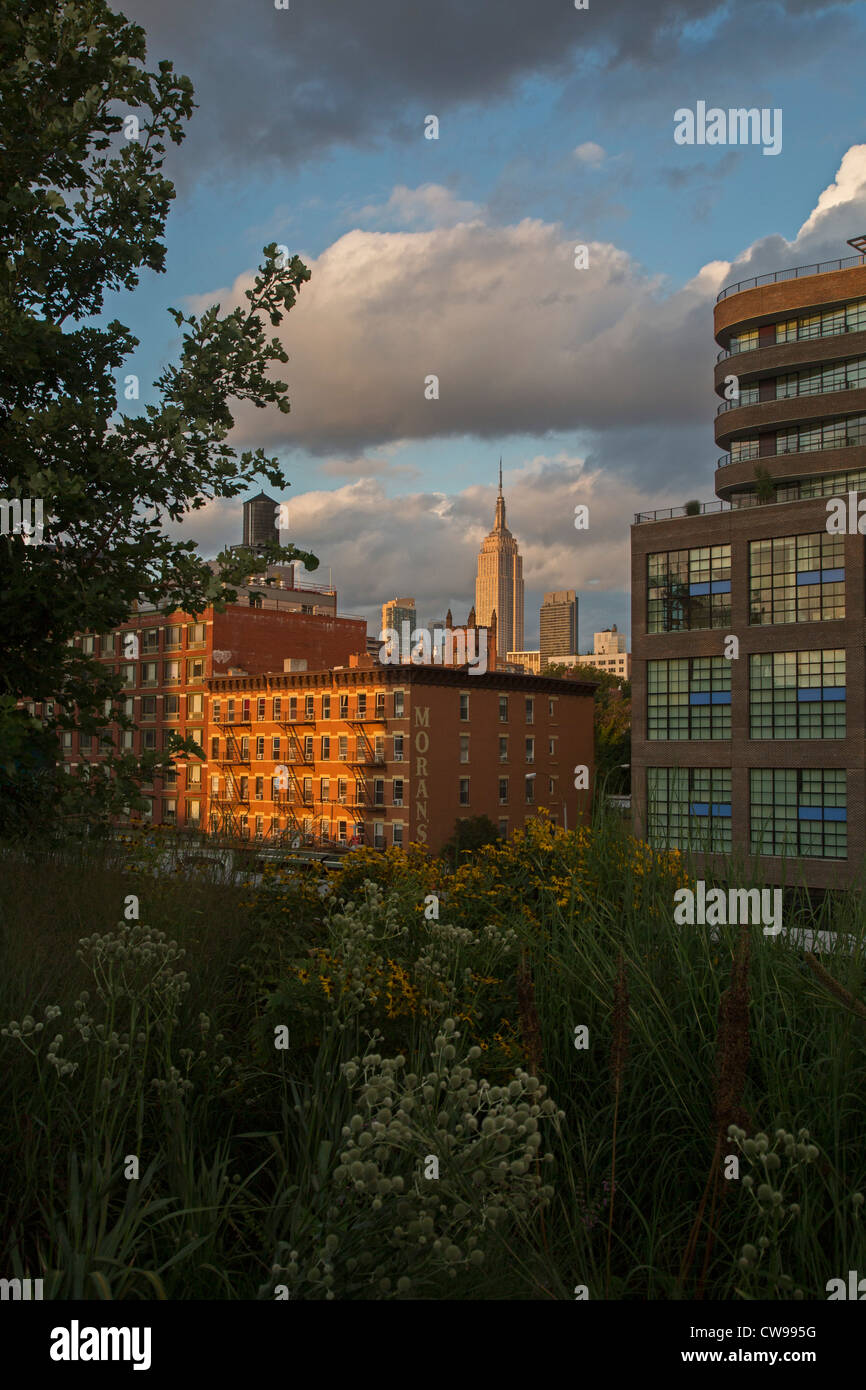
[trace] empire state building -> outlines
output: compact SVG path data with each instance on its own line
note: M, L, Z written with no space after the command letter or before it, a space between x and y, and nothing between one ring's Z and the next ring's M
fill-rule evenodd
M502 468L500 460L498 493L494 525L484 540L478 558L475 606L477 623L488 627L495 611L497 620L497 658L505 663L508 651L523 650L524 636L524 585L522 571L522 558L518 552L517 542L506 525L506 511L502 488Z

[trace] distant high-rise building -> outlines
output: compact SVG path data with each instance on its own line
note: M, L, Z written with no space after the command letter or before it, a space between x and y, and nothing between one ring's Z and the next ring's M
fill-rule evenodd
M258 496L243 503L243 546L253 549L271 542L279 543L279 531L277 515L278 502L261 492Z
M382 605L382 630L394 629L400 632L402 623L408 620L413 630L416 626L416 606L414 597L396 597Z
M524 585L521 560L516 540L506 525L506 511L502 488L502 471L500 459L499 484L494 526L483 542L478 556L475 610L479 626L489 626L495 611L497 618L497 654L501 662L506 662L508 651L522 650L524 645Z
M538 675L540 671L540 650L528 650L526 651L508 651L506 660L509 665L521 667L526 673Z
M631 655L627 652L625 634L619 632L615 624L610 628L594 634L594 650L591 656L589 654L582 664L593 666L597 669L627 679L631 677Z
M578 649L578 602L574 590L546 592L540 611L540 636L541 670L545 668L553 654L576 653Z

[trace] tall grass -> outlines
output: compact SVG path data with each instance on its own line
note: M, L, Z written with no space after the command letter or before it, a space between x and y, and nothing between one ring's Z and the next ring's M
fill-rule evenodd
M861 1192L866 1186L861 1100L866 1082L866 1019L863 1006L864 906L859 889L820 898L788 894L784 923L844 934L815 957L758 927L673 925L673 894L689 877L687 861L636 845L620 822L601 818L589 829L561 833L540 820L506 846L489 847L452 875L417 852L351 856L323 901L311 883L275 870L259 888L238 888L126 870L113 854L4 856L0 889L0 1165L0 1275L44 1277L48 1296L63 1298L328 1298L570 1298L584 1285L593 1299L824 1298L827 1280L866 1268ZM424 915L431 892L440 895L439 918ZM289 1048L274 1046L278 1026L289 1027ZM579 1025L588 1028L589 1048L573 1046ZM124 911L136 895L141 923Z

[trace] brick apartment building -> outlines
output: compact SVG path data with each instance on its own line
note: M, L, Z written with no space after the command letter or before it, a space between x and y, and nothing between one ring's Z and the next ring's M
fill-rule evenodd
M362 843L382 848L420 842L437 852L454 831L456 820L486 813L506 836L545 806L559 825L576 826L591 793L575 789L574 768L583 763L592 771L594 685L590 683L432 666L376 666L370 658L354 658L346 669L216 676L209 680L210 716L207 730L209 830L237 836L293 843Z
M171 734L190 735L206 751L209 717L207 681L214 675L226 671L260 672L281 668L287 659L322 668L343 664L366 649L366 621L336 615L337 591L318 586L295 587L293 566L270 566L263 579L238 590L238 601L219 612L209 607L200 615L161 611L143 603L123 628L103 636L85 634L76 639L77 645L124 673L127 712L135 721L138 729L107 735L121 751L140 752L167 747ZM146 819L190 828L207 826L207 763L188 758L143 791L149 801ZM100 758L98 738L68 731L62 735L64 761L72 765ZM41 714L41 707L33 706L32 713Z
M827 500L866 492L866 241L856 238L856 257L761 277L723 289L715 306L717 442L726 452L715 469L717 502L637 515L632 531L633 736L632 761L635 828L653 843L702 850L705 862L737 852L770 882L802 881L819 888L851 881L860 871L866 826L866 561L862 533L834 534L829 527ZM724 655L732 635L740 643L735 659Z

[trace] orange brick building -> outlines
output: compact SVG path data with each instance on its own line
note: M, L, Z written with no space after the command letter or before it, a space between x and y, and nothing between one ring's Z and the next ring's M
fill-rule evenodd
M378 666L368 657L356 657L344 669L216 676L207 681L210 703L206 740L208 827L214 833L299 844L366 844L382 848L419 841L437 852L453 832L456 820L486 813L506 836L544 806L560 825L576 826L588 805L590 791L575 789L574 769L581 764L593 771L593 684L497 672L471 674L467 669L425 666Z
M127 713L134 719L138 729L105 736L118 750L138 753L167 747L171 734L190 735L207 753L208 705L207 680L221 671L260 672L282 667L287 658L321 668L347 663L352 655L366 651L366 621L336 616L336 591L319 587L269 586L252 587L245 602L233 603L220 613L209 607L200 615L161 611L143 604L124 627L103 637L85 633L75 643L124 673ZM207 826L208 763L187 758L143 791L150 804L144 818L191 828ZM103 751L97 738L72 731L62 734L63 759L72 766L98 759ZM33 704L31 713L42 714L42 708Z

